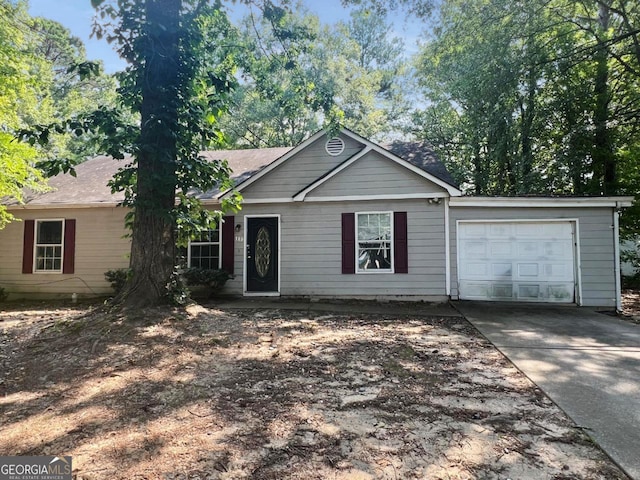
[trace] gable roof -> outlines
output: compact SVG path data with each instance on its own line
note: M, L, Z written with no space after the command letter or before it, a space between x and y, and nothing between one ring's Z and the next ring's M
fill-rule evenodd
M313 182L294 196L298 199L303 199L306 194L354 162L363 157L366 152L375 151L442 187L452 196L459 196L463 193L430 146L424 142L394 142L388 145L388 149L374 143L346 128L341 126L339 132L362 144L363 150ZM325 131L321 130L240 184L236 184L236 190L241 191L270 172L325 135ZM231 191L220 193L219 198L223 197ZM402 157L393 151L406 155L407 159Z
M124 167L131 159L130 155L121 161L108 156L97 156L76 166L76 177L66 174L57 175L49 180L51 191L38 194L25 194L25 205L20 205L16 202L11 202L7 206L21 208L55 206L114 206L123 201L124 197L122 193L112 194L107 184L120 167ZM226 159L232 171L232 177L239 191L289 159L325 134L323 129L295 147L278 147L255 149L207 151L201 153L207 160ZM403 142L397 141L383 147L373 143L343 127L340 132L365 145L362 151L376 151L441 186L455 196L461 194L453 179L428 145L420 142ZM227 193L213 190L197 194L201 200L215 200ZM320 184L334 169L310 185ZM352 162L363 156L358 154L348 160Z

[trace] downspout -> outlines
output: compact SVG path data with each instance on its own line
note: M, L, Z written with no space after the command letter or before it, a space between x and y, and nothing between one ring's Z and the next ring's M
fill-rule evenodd
M614 208L613 215L614 241L614 269L615 277L616 313L622 313L621 290L621 278L620 255L619 217L619 202L616 202L616 207Z
M450 298L451 294L451 282L450 247L450 232L449 197L445 197L444 200L445 244L445 292L446 296Z

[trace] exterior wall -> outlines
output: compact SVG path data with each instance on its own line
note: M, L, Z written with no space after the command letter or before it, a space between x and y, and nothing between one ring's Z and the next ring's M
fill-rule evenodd
M458 296L457 263L457 239L456 220L517 220L574 219L578 221L579 246L580 254L578 273L581 277L582 293L582 304L586 306L598 306L615 307L615 277L613 221L612 208L525 208L452 207L450 211L451 233L450 237L451 247L451 295L455 300Z
M370 152L320 186L308 193L308 197L322 197L364 195L402 194L407 193L417 194L446 193L444 189L402 166L381 156L378 152Z
M0 285L10 295L10 299L25 298L43 298L68 297L74 292L81 296L98 296L114 294L103 273L110 269L127 268L129 263L130 241L121 237L125 234L124 221L125 210L120 208L101 207L77 209L12 210L13 215L23 220L32 219L76 219L75 258L74 274L50 273L42 273L22 274L24 222L14 221L0 231Z
M341 137L345 143L345 149L342 154L334 157L328 154L325 150L326 137L324 135L293 157L289 159L257 181L243 189L242 193L245 198L254 199L291 197L325 174L357 153L363 148L361 144L346 136Z
M243 224L243 230L235 236L235 278L227 283L223 293L243 295L244 229L244 219L246 215L281 214L280 247L281 296L340 297L399 297L440 301L445 301L444 210L443 205L430 205L424 200L407 200L402 201L332 202L307 202L265 205L246 204L235 218L235 223ZM366 211L406 211L408 218L408 248L409 274L342 274L341 213Z

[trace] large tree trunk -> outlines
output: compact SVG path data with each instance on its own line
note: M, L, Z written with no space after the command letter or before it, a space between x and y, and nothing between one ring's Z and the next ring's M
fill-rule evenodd
M608 53L605 45L601 45L595 55L596 67L594 86L595 101L594 114L594 125L595 129L593 150L592 154L593 162L594 178L601 181L600 193L607 195L614 194L616 190L616 164L609 125L609 109L611 97L609 86L609 78ZM599 29L605 36L609 25L610 13L608 5L601 1L599 5L598 20ZM605 38L599 40L604 43Z
M155 305L166 300L166 287L174 268L176 254L175 227L172 213L175 203L177 145L175 135L178 121L179 75L180 67L179 44L179 29L181 0L146 0L146 33L141 40L145 41L141 81L141 130L139 150L135 155L138 163L137 176L137 193L134 214L130 267L132 272L131 277L115 301L127 308L137 308Z

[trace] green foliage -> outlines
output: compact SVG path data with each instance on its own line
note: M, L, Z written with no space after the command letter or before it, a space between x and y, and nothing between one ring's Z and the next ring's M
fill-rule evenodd
M129 269L123 269L116 269L110 270L104 273L105 278L110 284L112 288L116 294L120 293L124 287L131 273Z
M0 304L8 299L8 293L6 292L4 287L0 287Z
M190 300L190 292L182 275L179 269L176 267L170 276L165 288L165 299L170 305L181 306L186 305Z
M622 249L620 255L621 262L628 262L633 267L634 271L631 275L623 275L622 279L624 288L632 288L636 289L640 288L640 241L636 238L632 248Z
M212 295L223 287L230 277L226 271L222 270L212 270L200 268L189 268L181 272L188 286L203 286L207 287L210 295Z
M277 18L266 16L261 19L251 15L245 19L241 29L240 38L244 39L244 48L238 52L238 61L244 82L233 95L230 115L223 118L222 124L234 145L253 147L295 145L317 131L321 125L329 128L333 125L342 124L366 136L382 139L398 128L398 121L409 110L405 98L407 87L400 82L406 77L406 66L402 60L403 44L398 38L393 37L385 19L363 10L353 12L351 21L330 26L321 25L317 16L310 13L301 5L297 5L294 12L281 11Z
M39 192L46 190L45 182L39 166L47 167L51 164L72 165L96 153L94 137L85 130L75 129L75 133L69 133L60 125L52 127L37 127L37 125L50 125L54 120L94 110L97 104L107 104L115 99L115 80L102 75L87 79L88 69L96 73L96 68L86 62L84 48L80 40L71 36L67 29L50 20L29 17L25 3L0 0L0 102L0 196L20 204L26 191ZM13 219L4 206L0 206L0 228ZM52 169L46 173L55 174L71 167ZM15 142L14 135L25 139L24 143Z
M28 33L24 31L24 24L29 24L29 19L24 4L0 0L0 193L0 198L5 199L0 207L0 229L15 218L7 211L5 203L23 203L25 190L40 191L45 190L44 179L33 164L39 152L34 145L25 145L14 141L13 132L40 118L45 115L50 104L47 95L47 64L34 54Z
M193 190L206 191L215 187L230 188L228 165L224 162L207 162L199 155L202 145L212 148L225 146L225 137L218 125L218 120L225 112L232 92L236 85L233 41L235 32L220 5L206 6L201 5L193 6L198 2L184 2L180 29L175 32L180 46L178 71L172 85L164 85L158 90L169 89L176 97L163 95L167 108L175 108L178 116L161 125L158 131L145 136L121 123L122 117L115 114L90 119L87 129L104 131L106 141L111 141L109 153L121 159L124 153L123 144L135 152L152 152L156 146L154 139L165 127L175 141L175 155L170 161L175 164L175 185L179 202L168 214L185 229L190 228L188 218L202 220L206 223L213 223L219 215L203 209L200 202L187 194ZM115 2L97 2L99 16L106 20L94 25L96 35L116 44L118 52L132 65L119 75L121 103L135 114L142 108L142 86L146 82L144 64L145 55L152 54L144 50L142 39L149 35L145 19L144 2L122 1ZM113 192L125 192L125 205L135 208L144 202L146 207L163 209L154 198L141 198L135 186L139 175L137 154L133 162L121 168L110 183ZM165 188L166 178L153 174L149 180L155 184L152 189ZM234 208L240 197L234 197L223 204L223 209ZM107 137L110 131L121 132L120 138Z
M595 2L531 0L527 2L513 2L506 0L447 0L441 3L433 39L423 46L417 69L428 102L426 108L415 115L415 134L432 142L459 181L474 193L487 195L548 194L608 195L615 192L638 194L637 155L640 98L637 87L640 77L640 52L637 48L640 23L640 8L636 2L623 0ZM402 4L415 7L429 2L406 0Z

